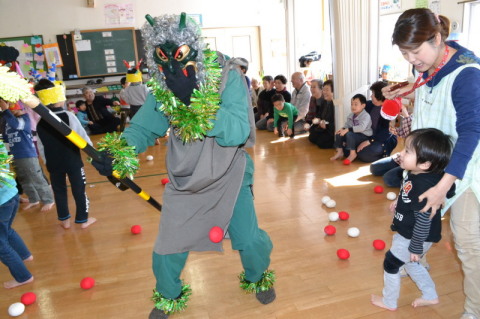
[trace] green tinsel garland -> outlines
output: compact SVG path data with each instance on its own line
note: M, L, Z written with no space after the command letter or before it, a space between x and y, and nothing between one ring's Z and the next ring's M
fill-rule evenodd
M6 181L14 179L14 174L10 170L8 166L13 161L13 157L12 155L8 155L5 153L0 153L0 184L5 185L9 187L13 187L12 186L9 182ZM0 146L0 147L4 147L2 142Z
M125 139L121 139L119 134L118 136L116 132L111 133L113 134L106 134L97 144L99 151L106 151L110 153L113 158L113 168L120 176L121 179L127 177L133 178L133 175L138 171L139 165L139 161L136 154L134 146L129 146Z
M276 278L274 270L266 270L263 274L261 279L257 282L253 283L246 280L245 275L245 270L239 276L240 284L240 288L244 290L247 293L255 293L263 291L267 291L271 289L274 285Z
M174 128L174 133L178 136L186 143L203 139L209 130L213 129L213 124L211 120L215 119L216 113L219 107L220 97L218 90L221 79L221 69L217 61L217 56L216 52L207 49L203 51L205 57L204 62L206 75L205 82L200 84L198 90L194 89L190 100L191 104L187 106L177 98L174 95L170 90L162 88L157 82L152 79L149 83L151 87L156 100L162 103L160 110L164 112L169 118L171 124Z
M154 293L152 299L154 302L157 309L161 310L168 315L177 312L183 311L187 307L187 303L191 294L192 290L191 291L190 285L186 284L182 286L182 290L180 297L176 299L165 298L162 294L158 292L154 289L153 292Z

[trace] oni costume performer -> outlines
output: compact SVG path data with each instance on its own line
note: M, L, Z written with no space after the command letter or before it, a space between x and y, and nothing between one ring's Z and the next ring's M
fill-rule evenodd
M249 92L237 59L229 59L218 53L204 48L200 38L200 28L182 12L182 16L168 15L153 18L149 16L141 31L146 44L147 62L151 76L151 93L120 138L130 146L134 146L137 153L143 152L170 129L166 162L170 182L166 185L159 233L154 246L152 266L157 282L153 298L155 306L148 318L166 318L171 314L183 309L191 291L188 285L182 283L180 276L190 251L222 251L222 242L212 242L209 236L210 229L218 225L223 231L223 235L228 231L234 249L239 251L244 271L240 276L241 287L248 292L255 292L258 300L265 305L275 299L273 271L268 270L272 243L266 232L258 228L252 195L253 173L254 169L252 160L243 147L253 146L255 138L255 127Z

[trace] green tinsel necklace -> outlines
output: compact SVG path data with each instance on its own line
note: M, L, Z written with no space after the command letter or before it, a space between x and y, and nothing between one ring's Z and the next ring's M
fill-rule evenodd
M199 89L194 89L191 98L191 104L187 106L177 98L174 95L170 90L162 88L155 79L150 80L149 84L152 88L152 91L157 101L162 103L159 109L165 113L174 129L174 134L180 137L183 142L187 143L203 139L209 130L213 128L212 120L214 119L219 108L220 98L218 91L221 79L221 68L217 61L217 52L207 49L203 51L205 57L204 61L206 77L204 83L200 83Z

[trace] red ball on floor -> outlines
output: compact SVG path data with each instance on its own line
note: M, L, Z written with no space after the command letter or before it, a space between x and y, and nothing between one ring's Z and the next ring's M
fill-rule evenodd
M329 235L334 235L336 233L336 229L335 226L331 225L327 225L324 229L324 231L327 235L331 236Z
M162 185L167 185L165 184L169 183L169 179L167 178L163 178L161 181Z
M386 245L384 241L379 239L377 239L373 241L373 247L377 250L382 250L384 249Z
M139 225L133 225L131 228L131 233L134 234L140 234L142 231L142 227Z
M338 249L337 251L337 255L339 259L345 260L349 258L350 256L350 254L348 250L344 249Z
M348 159L344 159L343 162L344 165L350 165L351 163L352 162Z
M93 278L89 277L86 277L81 280L80 285L81 288L87 290L87 289L91 289L95 284L95 280Z
M349 219L349 215L348 213L344 211L341 211L337 214L339 214L339 218L342 220L347 220Z
M25 306L30 305L34 303L35 303L36 299L36 294L32 292L25 292L21 297L21 301Z
M374 187L374 192L378 194L380 194L384 192L384 188L381 186L379 185Z

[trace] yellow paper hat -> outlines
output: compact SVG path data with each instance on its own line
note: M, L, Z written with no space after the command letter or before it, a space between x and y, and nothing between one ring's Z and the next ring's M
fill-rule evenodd
M65 90L63 83L59 81L55 81L54 83L54 87L42 90L36 91L36 93L38 97L43 105L47 105L54 104L59 102L66 101Z
M139 71L137 71L137 72L133 74L127 73L126 76L126 81L129 82L142 82L142 73Z
M136 67L137 68L131 68L129 63L125 60L123 61L128 70L126 76L126 81L132 83L138 82L142 82L142 73L139 69L141 62L142 64L143 59L141 59L138 63Z

